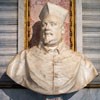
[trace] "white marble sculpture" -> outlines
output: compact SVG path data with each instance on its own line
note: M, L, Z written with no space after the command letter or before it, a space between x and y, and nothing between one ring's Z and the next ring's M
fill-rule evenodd
M64 33L64 22L68 13L69 12L65 9L61 7L51 3L47 3L43 8L41 12L39 17L40 17L42 23L41 28L41 37L40 42L38 46L34 46L31 48L23 51L16 55L10 63L7 69L7 75L13 80L17 83L27 88L40 93L50 95L54 95L66 93L70 93L76 91L77 91L84 87L94 79L98 74L94 66L93 65L84 55L73 51L68 48L62 38L62 34Z

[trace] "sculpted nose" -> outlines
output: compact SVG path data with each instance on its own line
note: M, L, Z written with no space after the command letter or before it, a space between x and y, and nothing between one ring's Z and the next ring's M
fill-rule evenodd
M46 30L49 30L50 29L50 25L48 23L46 26Z

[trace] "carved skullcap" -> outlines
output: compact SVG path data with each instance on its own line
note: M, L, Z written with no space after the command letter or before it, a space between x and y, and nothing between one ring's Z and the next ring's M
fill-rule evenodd
M39 16L40 20L43 20L46 16L51 15L56 16L60 18L62 22L64 22L68 13L68 10L61 7L57 5L53 4L49 2L45 4L41 11Z

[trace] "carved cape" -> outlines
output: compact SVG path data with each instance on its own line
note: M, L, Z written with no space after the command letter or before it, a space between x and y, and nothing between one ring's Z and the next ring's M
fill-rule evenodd
M37 47L35 46L30 49L26 50L24 50L15 56L11 62L10 63L7 69L7 75L13 80L17 83L25 87L37 92L44 94L51 95L55 95L64 93L68 93L72 92L77 91L84 87L93 80L98 73L93 65L84 55L73 51L67 48L65 44L61 43L57 48L56 50L52 52L52 50L48 50L42 46Z

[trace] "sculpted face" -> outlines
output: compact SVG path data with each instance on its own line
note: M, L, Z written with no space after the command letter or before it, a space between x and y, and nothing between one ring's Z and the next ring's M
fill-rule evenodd
M61 41L62 37L62 23L59 18L55 16L50 15L46 17L45 17L43 21L42 20L41 32L42 36L42 40L44 44L45 45L49 46L56 45Z

